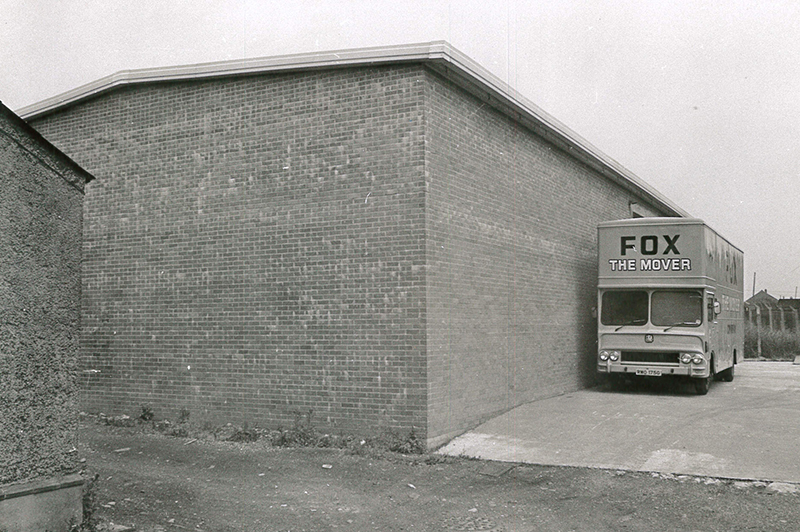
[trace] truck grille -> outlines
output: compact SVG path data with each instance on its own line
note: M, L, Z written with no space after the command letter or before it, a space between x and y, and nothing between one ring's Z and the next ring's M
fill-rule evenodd
M621 361L626 362L656 363L679 364L679 353L675 352L627 351L622 351L621 356Z

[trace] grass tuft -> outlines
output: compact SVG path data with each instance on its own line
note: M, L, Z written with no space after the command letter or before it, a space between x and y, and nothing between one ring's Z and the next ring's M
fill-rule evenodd
M761 340L761 358L769 360L782 361L794 360L795 356L800 355L800 334L797 334L792 331L774 331L762 328L760 332ZM745 332L745 358L752 359L758 359L758 351L757 347L758 339L758 331L756 327L746 323Z

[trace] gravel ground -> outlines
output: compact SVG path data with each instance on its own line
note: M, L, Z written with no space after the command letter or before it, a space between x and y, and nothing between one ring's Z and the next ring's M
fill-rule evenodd
M333 449L273 448L262 442L241 444L203 439L171 437L134 428L105 426L88 420L82 423L80 451L88 474L96 474L97 513L106 530L227 532L240 531L447 531L456 530L533 531L797 531L800 521L800 494L794 485L742 482L713 478L592 469L523 465L427 455L408 456L373 452L363 455Z

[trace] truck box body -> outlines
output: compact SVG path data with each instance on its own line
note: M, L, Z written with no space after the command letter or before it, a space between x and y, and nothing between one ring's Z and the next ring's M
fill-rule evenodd
M700 220L685 218L640 218L601 223L598 227L598 371L605 374L652 376L679 375L697 378L698 392L705 393L712 376L732 380L734 364L743 357L743 253Z

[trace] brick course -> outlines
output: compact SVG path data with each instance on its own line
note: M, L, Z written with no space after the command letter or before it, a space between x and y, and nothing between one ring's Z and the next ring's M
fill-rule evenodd
M591 314L596 288L595 223L628 216L630 201L644 202L422 65L403 64L127 86L33 120L34 127L98 178L87 190L85 209L83 368L101 370L84 381L86 409L134 413L142 405L151 404L158 415L172 415L186 407L195 419L289 425L297 415L313 409L313 421L332 430L367 432L381 428L416 429L432 443L464 430L481 419L525 401L576 389L591 381L595 328Z

